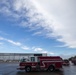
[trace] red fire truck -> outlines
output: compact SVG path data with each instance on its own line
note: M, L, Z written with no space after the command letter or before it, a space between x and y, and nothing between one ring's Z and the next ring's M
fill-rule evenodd
M28 58L30 59L24 59L20 62L19 67L18 69L22 70L26 70L24 71L29 72L33 70L38 70L38 71L42 70L55 71L53 70L62 68L63 61L61 57L57 56L34 56L32 57Z

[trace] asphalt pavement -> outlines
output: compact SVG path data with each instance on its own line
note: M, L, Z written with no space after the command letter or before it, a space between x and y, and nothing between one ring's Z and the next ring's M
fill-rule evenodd
M76 66L72 65L68 66L63 66L63 69L61 70L56 70L55 72L51 72L43 71L37 72L35 71L27 73L24 71L17 70L18 66L19 68L18 63L0 63L0 75L76 75Z

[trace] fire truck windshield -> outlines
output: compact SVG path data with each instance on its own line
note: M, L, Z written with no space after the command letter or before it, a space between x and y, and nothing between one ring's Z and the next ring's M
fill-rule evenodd
M22 58L20 62L26 62L30 60L24 58L23 59Z
M21 59L20 63L21 62L26 62L26 60L25 59Z

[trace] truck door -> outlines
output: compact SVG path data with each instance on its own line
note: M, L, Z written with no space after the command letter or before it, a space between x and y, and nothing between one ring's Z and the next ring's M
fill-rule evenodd
M36 67L37 71L40 71L41 70L41 66L39 58L37 56L37 63Z

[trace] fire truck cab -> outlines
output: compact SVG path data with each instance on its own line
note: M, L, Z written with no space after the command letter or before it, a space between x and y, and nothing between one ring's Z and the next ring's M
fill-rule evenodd
M37 70L38 71L42 70L55 71L53 70L62 68L62 65L63 61L61 57L57 56L32 56L34 57L29 57L29 59L22 59L19 65L20 67L17 69L24 70L27 72L29 72L33 70Z

